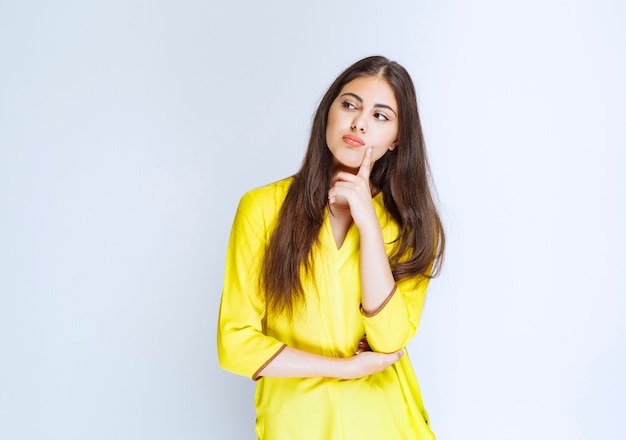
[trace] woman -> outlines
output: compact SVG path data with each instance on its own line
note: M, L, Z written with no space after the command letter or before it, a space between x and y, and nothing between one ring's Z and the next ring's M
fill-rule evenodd
M222 368L258 380L255 401L257 416L256 428L259 439L324 439L433 439L418 384L404 347L416 332L429 279L438 273L443 254L444 234L429 186L429 172L413 84L405 68L378 55L356 62L336 79L322 99L314 117L309 144L301 169L294 176L246 193L240 201L229 241L218 331L218 352Z

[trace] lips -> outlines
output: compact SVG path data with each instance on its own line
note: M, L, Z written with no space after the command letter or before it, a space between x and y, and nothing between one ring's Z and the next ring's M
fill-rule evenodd
M347 144L354 147L359 147L364 145L364 141L355 135L349 134L342 137L343 141Z

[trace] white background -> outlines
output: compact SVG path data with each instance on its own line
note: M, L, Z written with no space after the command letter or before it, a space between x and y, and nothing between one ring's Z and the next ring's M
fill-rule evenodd
M325 89L340 71L364 55L383 54L405 65L416 83L431 163L449 239L445 271L431 286L418 335L409 347L438 439L622 439L626 437L626 238L626 85L626 9L619 0L439 1L247 1L9 1L0 1L0 439L254 439L253 382L219 370L216 357L215 332L226 243L236 204L244 191L295 173L303 155L312 113Z

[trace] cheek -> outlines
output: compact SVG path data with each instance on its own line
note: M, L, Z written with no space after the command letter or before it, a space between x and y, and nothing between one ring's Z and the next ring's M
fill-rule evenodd
M379 159L383 157L388 150L387 148L381 148L374 152L374 154L373 158L374 162L378 161Z
M397 131L395 130L390 130L385 133L384 133L380 136L378 144L380 148L384 148L384 152L388 149L393 145L397 138Z
M327 140L333 136L333 134L337 129L337 123L336 118L332 117L331 113L329 115L326 126L326 133L325 133Z
M386 140L387 146L388 148L395 144L398 138L399 133L397 127L395 127L387 133Z

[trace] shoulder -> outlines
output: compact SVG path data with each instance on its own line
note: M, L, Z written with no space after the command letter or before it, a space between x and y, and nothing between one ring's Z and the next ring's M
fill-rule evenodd
M241 198L240 205L253 205L270 207L274 205L282 205L289 188L293 180L292 176L260 187L253 189L245 193Z
M261 187L250 190L243 195L239 203L237 210L238 215L249 215L253 213L266 219L275 217L278 213L282 205L293 180L292 176Z

